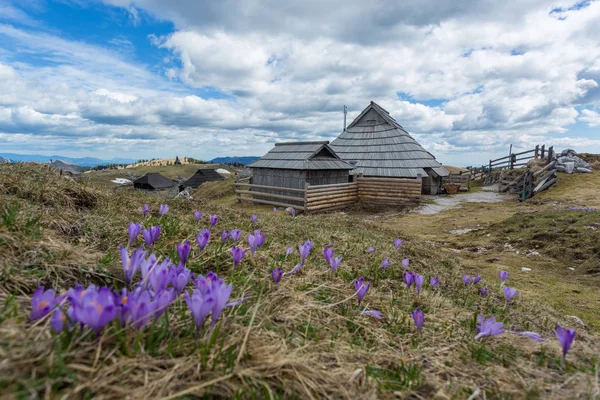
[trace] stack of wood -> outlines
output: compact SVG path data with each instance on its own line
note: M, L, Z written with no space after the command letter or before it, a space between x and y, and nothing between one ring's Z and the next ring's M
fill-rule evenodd
M522 201L530 198L553 185L557 182L556 169L556 161L552 161L543 168L533 173L530 169L525 169L522 174L515 176L500 176L500 186L499 191L502 192L519 193Z

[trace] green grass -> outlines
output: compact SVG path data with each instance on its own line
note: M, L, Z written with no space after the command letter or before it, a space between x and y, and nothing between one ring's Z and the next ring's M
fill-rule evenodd
M451 398L469 397L478 387L492 398L507 398L518 392L542 398L569 398L593 391L598 340L596 335L578 327L577 339L564 370L555 365L561 351L551 332L557 322L573 327L575 322L537 299L532 280L515 272L521 264L511 259L511 284L520 290L518 297L506 310L494 269L480 265L481 259L459 258L420 236L445 237L432 225L411 229L410 218L422 224L420 216L406 216L401 230L392 219L384 224L365 220L362 215L344 214L301 215L294 219L284 212L274 214L270 208L233 203L233 184L229 181L215 182L193 193L194 201L177 201L167 194L147 194L135 191L109 191L94 182L75 182L29 164L0 166L0 203L4 205L0 228L0 342L3 358L0 397L55 397L212 398L392 398L396 396L429 398L439 391ZM124 284L117 247L127 241L127 222L136 220L147 226L160 222L165 229L153 251L160 257L175 257L175 245L186 238L192 241L200 229L207 226L208 213L217 213L221 219L205 252L193 247L188 267L199 274L214 270L234 286L233 299L249 297L243 305L227 309L212 335L206 325L196 342L194 325L182 299L178 299L163 317L139 333L113 323L98 337L86 329L58 335L50 332L48 318L33 324L28 321L31 294L41 283L62 293L77 282L121 288ZM221 230L238 228L247 233L258 228L268 234L265 245L233 271L228 246L220 245ZM476 314L495 316L505 323L507 330L536 330L548 340L543 345L509 333L474 343ZM283 258L286 247L310 239L317 244L299 275L285 277L278 286L270 282L270 270L277 265L287 272L298 262L298 253ZM405 257L411 258L410 270L429 276L440 276L440 289L425 288L420 298L404 286L400 262ZM482 270L490 295L484 299L462 284L461 274ZM334 277L324 262L321 251L326 242L345 258ZM353 294L352 280L363 275L372 285L360 308ZM418 306L425 312L425 325L418 335L409 313ZM363 309L377 309L385 315L381 321L360 314ZM385 255L395 263L387 271L380 271L378 266ZM141 203L149 203L154 211L144 219L139 211ZM170 212L161 218L155 213L161 203L170 205ZM393 238L399 235L407 241L398 251L393 249ZM205 216L198 225L191 214L194 209L202 210ZM252 211L260 217L256 225L249 224ZM535 220L530 225L531 235L541 222ZM373 256L365 252L371 244L377 250ZM493 375L484 371L493 365ZM581 226L589 222L582 215Z

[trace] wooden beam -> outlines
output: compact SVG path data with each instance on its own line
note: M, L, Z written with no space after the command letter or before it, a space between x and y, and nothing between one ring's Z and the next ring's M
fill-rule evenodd
M356 179L358 180L357 181L369 182L367 181L380 182L398 182L402 183L407 182L411 183L413 182L420 183L420 181L416 179L404 178L384 178L364 177L360 177Z
M275 194L259 192L254 191L236 190L236 194L250 194L254 196L269 197L286 200L290 200L302 202L304 201L304 197L298 197L290 196Z
M267 204L276 206L285 207L289 207L293 208L297 210L305 210L305 207L303 206L294 205L290 204L271 201L266 200L254 199L240 196L236 198L242 201L246 201L263 204Z
M534 177L541 175L544 172L551 169L554 169L555 164L556 166L556 161L553 161L551 162L541 169L533 173Z
M333 197L337 197L354 196L354 197L358 196L358 192L357 191L354 191L350 192L344 192L328 193L324 195L320 196L309 196L307 197L307 201L316 201Z
M236 182L236 186L241 186L261 189L266 189L291 192L304 193L306 189L289 188L273 186L267 186L251 184L237 183Z
M333 198L317 201L312 202L312 201L307 202L307 207L317 206L318 205L334 203L343 202L355 202L358 198L358 196L349 196L347 197L341 197Z
M315 191L315 190L335 188L347 186L355 186L358 184L355 182L348 182L346 183L333 184L321 185L309 185L308 187L310 191Z
M363 199L384 200L389 200L393 201L400 202L404 200L413 199L414 198L409 197L402 198L398 197L393 197L377 196L363 195L359 195L359 199ZM421 197L414 197L415 200Z

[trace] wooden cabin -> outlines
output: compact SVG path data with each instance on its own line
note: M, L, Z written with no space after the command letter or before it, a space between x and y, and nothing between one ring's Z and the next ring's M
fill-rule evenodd
M442 177L449 175L448 171L399 124L391 117L387 111L372 101L329 147L343 160L356 166L350 175L377 178L422 178L422 194L438 194L441 188Z
M355 167L339 158L331 148L328 141L319 141L317 142L296 142L276 143L274 148L261 158L248 165L252 172L251 184L265 186L298 189L303 189L308 185L320 185L344 183L349 182L349 172ZM269 190L269 193L280 195L294 195L286 191ZM260 195L260 199L269 200L270 198ZM296 197L304 197L299 192ZM298 201L297 205L302 205L303 201Z

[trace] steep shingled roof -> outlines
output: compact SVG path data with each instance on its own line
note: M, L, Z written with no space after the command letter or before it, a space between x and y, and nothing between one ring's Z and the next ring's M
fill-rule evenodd
M147 185L151 187L155 190L171 188L175 186L176 182L175 182L170 179L165 177L159 173L149 173L134 181L134 186L139 185Z
M189 187L196 188L205 182L223 180L225 179L213 169L198 169L198 171L191 177L183 183L183 187Z
M247 166L251 168L295 169L317 170L324 170L335 169L350 170L355 168L348 163L341 160L329 146L329 141L321 141L319 142L296 142L276 143L274 148L258 160Z
M432 170L440 176L448 176L448 171L435 158L432 154L427 151L399 124L391 117L387 111L372 101L335 141L329 145L344 161L355 163L357 167L350 173L357 175L362 173L366 176L393 177L407 177L414 178L418 175L427 176L426 168Z

